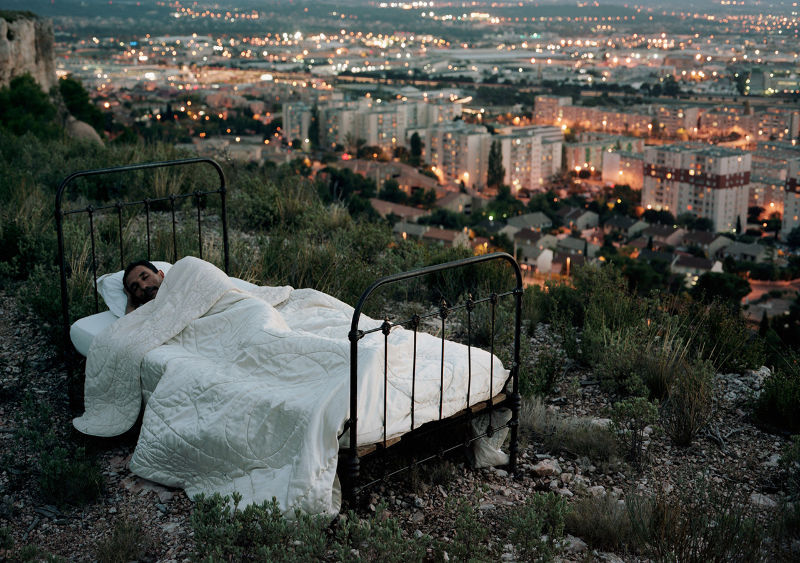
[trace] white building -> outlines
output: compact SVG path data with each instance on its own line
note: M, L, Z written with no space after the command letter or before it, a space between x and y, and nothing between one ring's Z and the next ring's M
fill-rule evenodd
M645 150L644 165L644 177L642 193L642 205L649 209L666 210L676 216L685 212L710 219L717 231L734 231L738 224L742 226L746 224L751 165L751 156L749 152L702 145L680 144L649 147Z
M800 226L800 162L794 161L789 164L789 169L785 188L784 211L781 235L784 237L788 235L791 230Z

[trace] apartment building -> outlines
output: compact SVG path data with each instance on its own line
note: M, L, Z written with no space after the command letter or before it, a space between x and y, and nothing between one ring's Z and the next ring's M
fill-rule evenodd
M635 190L641 190L643 186L643 181L644 155L641 153L633 153L624 151L603 152L602 173L602 179L605 184L610 185L620 184L621 185L627 185Z
M572 105L572 97L565 97L540 95L535 97L534 104L534 113L533 118L535 123L543 125L561 125L563 117L563 108Z
M283 137L287 143L291 143L296 140L303 141L308 138L309 127L311 122L312 108L304 102L293 102L289 103L285 103L282 108L282 125Z
M485 188L488 164L488 156L492 141L492 136L484 126L465 123L459 120L442 123L417 131L424 140L423 159L434 167L441 176L462 182L466 187L478 189Z
M646 148L644 156L644 176L642 194L642 205L649 209L666 210L677 216L685 211L710 219L716 231L734 231L738 226L746 225L746 220L751 169L751 156L748 152L705 145L679 144Z
M500 143L502 162L505 172L503 183L511 187L511 193L516 196L521 189L534 190L542 187L545 179L542 172L542 139L533 128L526 127L524 128L515 128L508 133L495 136L492 140Z
M781 234L784 237L788 235L791 230L800 226L800 162L796 161L792 161L789 165L787 178L785 186L784 213Z

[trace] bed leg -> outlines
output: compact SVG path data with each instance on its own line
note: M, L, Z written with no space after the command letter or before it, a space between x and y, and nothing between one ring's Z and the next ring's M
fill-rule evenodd
M359 458L355 450L348 451L348 453L344 462L344 479L343 488L344 486L343 496L350 508L355 509L358 501L357 484L360 474L360 463Z
M512 394L510 398L511 418L509 422L510 430L509 459L509 470L513 475L516 471L518 452L518 438L519 416L521 405L521 396L518 392Z

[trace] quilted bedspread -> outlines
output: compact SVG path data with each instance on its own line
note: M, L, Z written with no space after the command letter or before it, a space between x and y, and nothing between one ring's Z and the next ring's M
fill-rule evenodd
M276 497L285 511L297 508L312 514L334 514L340 509L335 484L339 437L349 413L349 329L353 308L317 290L265 287L246 292L236 288L224 273L205 261L188 257L177 262L167 274L155 299L117 321L94 339L87 358L85 393L86 413L73 421L75 428L89 435L112 436L125 432L135 424L144 398L146 404L139 438L131 463L132 472L163 484L186 489L187 495L240 492L243 505ZM417 342L415 425L438 418L441 371L444 364L444 417L466 407L468 355L464 346L446 341L443 355L441 339L420 333ZM359 444L375 442L383 438L384 336L379 332L366 336L359 345ZM396 436L410 429L411 376L413 368L413 332L397 327L389 337L389 359L387 436ZM472 349L469 404L501 392L507 373L497 359L481 350ZM489 389L489 366L493 362L493 389ZM361 328L376 326L376 321L366 318Z

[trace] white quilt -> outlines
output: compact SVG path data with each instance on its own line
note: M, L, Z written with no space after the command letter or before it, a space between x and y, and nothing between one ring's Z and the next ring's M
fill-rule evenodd
M139 440L130 467L138 475L171 486L186 488L187 495L241 492L244 505L276 497L286 512L295 508L314 514L334 514L340 509L334 487L340 434L349 411L349 330L353 308L317 290L266 287L247 292L237 289L222 271L194 257L177 261L165 278L155 299L121 319L95 338L87 359L84 415L74 420L75 428L90 435L111 436L127 431L137 420L143 397L146 404ZM378 331L359 342L359 445L383 439L384 336ZM396 327L389 338L388 438L409 430L413 333ZM417 345L415 425L438 418L442 348L441 339L419 333ZM444 349L444 417L467 407L467 354L465 346L447 341ZM472 348L472 379L469 404L500 392L508 373L494 357L493 389L489 390L490 353ZM376 326L376 321L363 318L361 329Z

